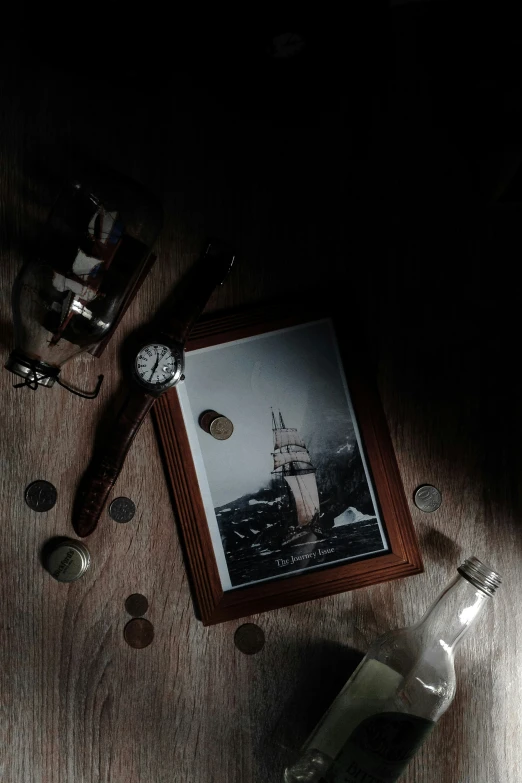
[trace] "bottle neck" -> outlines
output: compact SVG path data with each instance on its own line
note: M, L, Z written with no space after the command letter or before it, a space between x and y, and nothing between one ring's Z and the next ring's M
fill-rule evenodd
M422 635L424 644L432 643L439 644L448 654L453 655L456 649L468 631L475 624L491 596L459 574L449 584L420 621L414 627L417 633Z

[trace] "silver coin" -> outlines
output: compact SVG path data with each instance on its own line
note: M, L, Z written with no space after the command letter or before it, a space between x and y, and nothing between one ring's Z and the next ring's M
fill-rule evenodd
M230 438L234 429L232 421L224 416L219 416L212 420L210 427L210 434L215 438L219 440L224 440Z
M56 503L57 497L57 492L55 487L51 483L44 480L37 480L28 485L25 491L25 501L32 510L39 512L44 512L53 508Z
M432 485L422 485L418 487L414 494L414 502L417 507L424 512L429 513L436 511L440 506L442 502L442 496L439 490Z
M114 499L109 506L109 515L114 521L122 523L129 522L134 516L136 508L134 503L131 499L122 496Z

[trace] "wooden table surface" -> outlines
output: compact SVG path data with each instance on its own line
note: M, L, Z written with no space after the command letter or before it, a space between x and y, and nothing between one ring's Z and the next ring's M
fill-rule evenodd
M225 112L217 118L142 89L132 103L122 84L117 111L110 111L114 97L96 87L94 100L86 73L56 68L13 47L6 58L0 143L1 362L13 347L9 290L46 213L75 144L81 143L155 191L164 202L166 221L157 248L159 259L101 360L83 354L63 369L65 379L91 388L99 371L106 377L97 401L80 400L61 388L13 389L13 376L2 370L0 576L0 781L11 783L281 783L283 767L378 634L416 621L465 557L475 554L503 574L504 585L457 656L457 699L403 777L404 783L519 783L522 681L520 466L519 298L509 279L518 212L488 209L477 196L468 158L440 137L440 126L426 119L434 104L420 95L415 113L406 109L415 85L406 79L395 84L396 100L384 127L377 122L363 151L345 110L318 112L310 123L267 123L259 115ZM139 432L113 494L133 498L138 511L130 524L113 523L106 514L89 542L93 568L75 585L58 584L40 566L40 549L51 536L73 534L69 515L76 485L88 462L96 424L120 383L119 348L126 335L149 318L195 258L207 233L217 233L236 242L240 262L229 281L212 300L208 311L279 295L294 297L319 280L346 289L346 318L363 322L375 352L381 393L407 497L421 483L434 483L444 495L440 510L426 515L410 504L426 567L422 575L256 616L267 641L258 655L245 656L234 647L234 632L243 620L205 628L195 619L159 450L150 416ZM147 596L156 639L146 650L133 650L124 642L125 598L136 591ZM482 187L491 193L516 167L518 147L477 159ZM34 513L24 504L24 488L35 479L47 479L58 488L58 503L49 513ZM415 124L415 142L403 140L411 119Z

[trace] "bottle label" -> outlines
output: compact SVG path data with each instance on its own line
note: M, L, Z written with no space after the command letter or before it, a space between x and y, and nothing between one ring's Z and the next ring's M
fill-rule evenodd
M332 768L331 777L332 783L392 783L398 779L422 743L433 728L436 723L416 716L390 712L377 714L363 720L353 732L338 756Z

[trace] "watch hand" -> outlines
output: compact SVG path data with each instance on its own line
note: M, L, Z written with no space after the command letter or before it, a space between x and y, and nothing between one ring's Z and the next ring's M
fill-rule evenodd
M152 370L151 375L149 380L152 381L153 376L158 366L160 358L159 356L159 352L157 350L157 359L155 364Z

